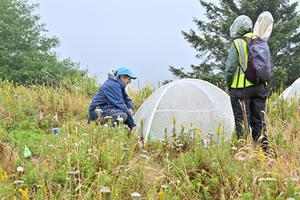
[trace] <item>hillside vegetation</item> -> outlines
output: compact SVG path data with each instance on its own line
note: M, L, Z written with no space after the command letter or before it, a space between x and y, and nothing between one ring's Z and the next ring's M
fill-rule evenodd
M175 128L178 139L168 138L164 141L147 144L142 148L138 141L138 135L130 135L127 129L122 126L98 126L94 124L88 125L86 122L88 106L97 87L91 82L81 82L67 87L63 86L54 88L46 86L33 86L29 87L15 86L11 83L6 81L0 81L0 199L154 199L267 199L300 199L300 106L299 102L288 103L280 100L276 93L268 100L267 117L268 134L270 141L271 153L270 157L265 157L261 149L252 144L251 140L241 141L234 139L217 144L213 143L207 148L203 144L201 127L191 130L176 123L176 118L172 122ZM150 86L136 92L129 91L138 107L154 91ZM184 136L184 132L189 132L196 136L192 139ZM53 134L52 128L59 127L57 135ZM222 139L222 132L216 130L215 134ZM140 194L142 198L134 197L136 193ZM110 194L104 191L110 189Z

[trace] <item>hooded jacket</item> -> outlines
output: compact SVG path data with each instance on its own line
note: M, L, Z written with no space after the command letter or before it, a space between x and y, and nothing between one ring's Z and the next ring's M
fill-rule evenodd
M128 114L129 115L131 115L128 110L129 109L133 109L134 105L132 101L128 96L125 89L126 85L118 78L109 77L107 81L101 86L99 90L94 97L94 98L90 105L89 110L90 116L95 111L96 107L99 107L102 111L104 116L105 115L109 115L109 112L111 109L120 110Z
M246 34L252 31L252 27L253 25L252 21L248 16L242 15L238 17L234 20L234 21L230 28L230 37L234 40L240 38ZM228 52L228 54L225 71L225 78L229 89L231 85L233 80L234 75L236 72L239 65L239 57L238 52L234 44L234 42L232 42Z

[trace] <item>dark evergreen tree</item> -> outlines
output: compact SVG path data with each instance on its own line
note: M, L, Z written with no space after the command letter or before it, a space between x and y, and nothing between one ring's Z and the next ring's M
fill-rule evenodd
M300 14L297 10L298 2L292 3L288 0L236 0L222 0L218 3L209 2L200 0L200 4L206 9L206 20L194 19L199 31L191 30L189 32L182 32L186 40L196 49L197 53L196 57L199 58L199 64L191 65L192 70L186 73L182 68L170 67L170 71L176 76L180 78L189 77L197 78L205 80L224 88L226 84L224 82L224 73L229 46L231 42L229 35L229 29L234 19L240 15L247 15L255 22L260 13L267 11L272 13L274 20L274 25L272 34L268 42L271 50L274 65L272 81L269 84L269 88L274 91L279 88L282 82L286 86L291 84L300 76Z
M22 84L43 84L54 85L59 83L63 78L75 76L85 76L86 72L79 69L79 65L73 62L69 59L59 60L53 49L59 45L59 40L55 37L47 37L46 32L45 25L40 23L40 17L33 13L38 5L32 4L25 0L0 0L0 79L7 79Z

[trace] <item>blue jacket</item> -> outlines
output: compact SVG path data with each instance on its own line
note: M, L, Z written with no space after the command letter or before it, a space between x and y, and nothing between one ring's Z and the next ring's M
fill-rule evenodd
M103 115L108 115L109 111L109 110L114 109L120 110L130 115L130 114L127 109L133 109L134 105L132 101L128 96L125 90L126 85L119 79L117 78L108 78L108 80L102 85L101 86L99 90L94 97L93 101L90 105L89 109L90 117L92 114L97 106L103 111Z

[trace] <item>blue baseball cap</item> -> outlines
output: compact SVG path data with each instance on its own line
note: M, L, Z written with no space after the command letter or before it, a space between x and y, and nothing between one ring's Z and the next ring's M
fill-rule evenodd
M136 75L132 73L129 69L122 67L120 68L118 68L115 73L117 78L118 77L121 75L126 75L133 79L136 79L137 77Z

